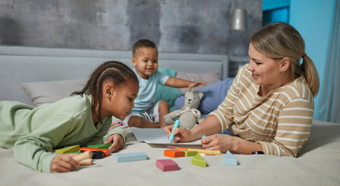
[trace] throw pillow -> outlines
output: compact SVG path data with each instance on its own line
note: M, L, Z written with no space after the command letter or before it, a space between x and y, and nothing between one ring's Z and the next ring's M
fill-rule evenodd
M198 109L205 117L211 112L215 110L223 101L226 96L229 89L234 79L235 78L228 78L226 79L218 82L214 84L204 88L198 90L198 91L202 91L204 94L199 106ZM178 110L184 105L184 98L185 100L184 94L180 96L176 99L175 105L175 109Z
M78 79L76 80L70 80L54 81L38 82L26 83L22 83L22 86L32 102L34 107L38 106L45 103L51 103L67 97L73 92L82 90L87 82L87 79Z
M208 73L187 73L178 71L176 74L176 78L178 78L191 81L206 81L207 83L205 86L201 85L197 87L192 88L191 91L196 91L200 89L211 85L220 81L220 75L218 72ZM186 87L184 88L179 88L180 93L183 94L188 91L188 88Z

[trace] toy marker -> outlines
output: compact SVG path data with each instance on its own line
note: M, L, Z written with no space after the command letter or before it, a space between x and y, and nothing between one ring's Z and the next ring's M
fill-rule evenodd
M180 123L179 119L178 121L177 119L172 130L171 135L170 133L169 143L171 143L174 137L173 132L177 127L178 129L178 127Z
M221 152L218 150L210 150L200 149L184 148L169 146L167 147L170 148L178 150L183 150L194 151L198 151L196 152L200 154L203 153L201 154L212 155L221 155Z
M228 151L227 152L224 157L223 160L223 164L237 166L238 162L236 158Z

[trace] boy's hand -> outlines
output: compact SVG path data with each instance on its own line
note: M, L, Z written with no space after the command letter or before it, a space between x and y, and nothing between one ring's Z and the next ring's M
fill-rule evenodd
M195 87L199 86L200 85L204 85L202 86L206 85L207 82L199 81L195 81L197 82L193 82L189 84L188 89L190 92L192 88Z
M76 155L78 154L58 154L58 155L54 157L51 163L50 168L50 169L52 173L59 172L69 172L75 169L75 168L79 167L79 163L71 157L77 156Z
M124 140L122 136L119 134L114 134L110 135L108 139L105 143L106 144L112 143L112 144L109 148L110 152L112 153L117 151L122 148L124 144Z

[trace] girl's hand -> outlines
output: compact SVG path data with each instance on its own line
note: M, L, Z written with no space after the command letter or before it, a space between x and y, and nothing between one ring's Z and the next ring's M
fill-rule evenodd
M51 163L50 168L50 169L52 173L59 172L69 172L79 167L79 163L71 157L77 156L76 155L78 154L58 154L58 155L54 157Z
M108 139L105 143L106 144L112 143L112 144L109 148L110 152L112 153L117 151L122 148L124 144L124 140L122 136L119 134L114 134L110 135Z
M173 133L175 136L173 140L171 141L175 143L180 142L186 142L191 141L193 140L191 135L191 131L188 129L181 127L176 128L173 132ZM172 126L167 126L163 128L167 133L168 138L169 138L172 130L174 126L175 125L170 125Z
M195 81L197 82L193 82L189 84L188 89L190 92L192 88L195 87L199 86L200 85L204 85L202 86L206 85L207 82L199 81Z
M223 153L225 153L229 150L230 151L234 151L233 149L236 144L235 143L235 137L229 135L221 134L216 134L214 135L208 136L202 139L201 140L202 147L205 149L218 150L219 150Z

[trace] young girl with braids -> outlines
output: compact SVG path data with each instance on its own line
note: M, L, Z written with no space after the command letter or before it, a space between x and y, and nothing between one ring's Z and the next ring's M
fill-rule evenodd
M0 102L0 147L7 148L13 148L15 157L18 162L41 172L68 172L73 170L80 165L73 159L71 154L56 154L52 150L67 146L76 145L85 146L91 144L104 144L112 143L109 149L112 152L119 150L124 144L127 135L125 131L117 128L108 132L112 122L112 115L122 120L131 113L131 110L134 106L134 100L137 96L139 88L138 84L138 80L134 72L127 66L119 62L114 61L110 61L102 64L93 72L83 90L72 94L73 96L49 104L45 104L34 108L19 102L9 101L4 101Z

